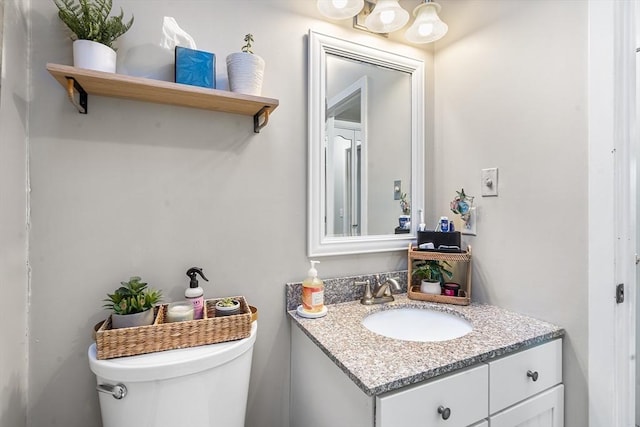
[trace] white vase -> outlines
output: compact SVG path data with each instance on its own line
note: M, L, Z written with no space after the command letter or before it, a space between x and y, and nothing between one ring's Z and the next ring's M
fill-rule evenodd
M226 59L230 91L234 92L257 96L260 96L261 92L263 78L265 65L265 61L257 55L243 52L237 52L228 55Z
M145 311L138 313L122 315L116 314L112 314L112 328L114 329L132 327L151 325L154 320L154 309L150 309Z
M73 51L74 67L99 71L116 73L116 52L111 48L103 44L97 42L86 40L77 40L73 42Z
M423 293L429 294L440 295L442 291L441 289L440 282L433 282L426 280L422 280L421 283L420 287L420 291Z

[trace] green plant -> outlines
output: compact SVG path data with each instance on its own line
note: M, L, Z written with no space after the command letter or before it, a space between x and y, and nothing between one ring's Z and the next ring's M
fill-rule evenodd
M230 297L228 297L220 300L215 304L222 307L232 307L238 304L239 303L237 300Z
M162 296L161 291L157 290L147 289L147 283L141 281L140 277L134 276L127 282L121 282L121 287L116 290L113 294L107 294L108 298L103 300L107 302L103 307L112 309L114 313L122 315L142 312L151 308L161 300Z
M254 39L252 34L247 34L243 40L247 43L241 48L242 52L253 54L252 45L254 41Z
M114 41L130 29L134 21L133 15L127 23L123 22L124 14L122 10L118 16L109 16L112 9L112 0L53 0L59 10L58 16L74 35L78 39L94 41L105 45L111 48Z
M447 268L451 268L451 266L447 261L427 260L416 261L415 266L416 268L413 270L412 275L431 282L437 282L444 283L445 276L449 279L453 277L453 273Z

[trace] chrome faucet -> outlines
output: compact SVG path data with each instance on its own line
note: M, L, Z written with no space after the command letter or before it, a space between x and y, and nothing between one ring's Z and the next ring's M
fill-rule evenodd
M391 286L395 291L400 291L401 288L396 278L388 278L381 283L379 276L375 276L377 284L375 284L372 291L369 280L362 282L355 282L356 285L365 285L365 291L360 303L367 305L378 304L394 301L391 291Z

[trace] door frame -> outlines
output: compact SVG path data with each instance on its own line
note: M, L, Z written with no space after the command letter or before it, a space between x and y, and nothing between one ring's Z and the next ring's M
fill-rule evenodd
M589 427L626 427L634 425L635 372L635 215L635 161L633 138L635 119L635 38L634 18L635 2L612 2L608 0L590 0L588 4L588 124L589 131L588 250L589 301L588 354ZM625 303L617 304L615 300L615 287L619 282L625 285Z

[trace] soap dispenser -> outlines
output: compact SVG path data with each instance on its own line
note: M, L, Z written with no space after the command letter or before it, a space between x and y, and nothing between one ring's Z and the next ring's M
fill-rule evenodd
M197 267L193 267L187 270L186 274L190 279L190 285L185 291L185 297L193 304L194 310L194 319L203 319L204 305L203 289L199 285L197 275L200 275L206 282L208 280L203 273L202 268Z
M324 284L318 277L318 273L314 265L320 262L318 261L310 261L311 267L308 271L307 277L302 284L302 304L298 307L297 312L300 316L313 318L325 316L328 310L324 305Z

